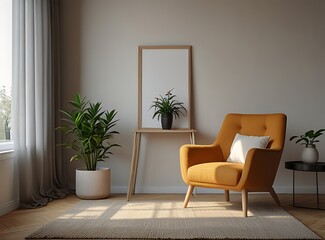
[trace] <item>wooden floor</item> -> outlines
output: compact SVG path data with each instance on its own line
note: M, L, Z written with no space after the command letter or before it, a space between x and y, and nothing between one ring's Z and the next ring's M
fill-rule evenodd
M22 210L16 210L10 213L0 217L0 240L19 240L24 239L24 237L33 232L50 221L55 219L80 201L74 194L67 197L67 198L51 202L45 207L36 209ZM292 207L292 196L288 194L280 194L279 197L282 207L325 240L325 210L320 210L308 209ZM312 195L298 195L296 198L296 204L305 204L311 207L315 202L315 197ZM166 199L166 197L173 199L173 195L168 195L160 194L158 195L136 195L136 197L146 199L154 197L156 199ZM248 199L255 198L262 201L273 201L269 195L259 194L250 194ZM325 195L321 195L320 201L325 209Z

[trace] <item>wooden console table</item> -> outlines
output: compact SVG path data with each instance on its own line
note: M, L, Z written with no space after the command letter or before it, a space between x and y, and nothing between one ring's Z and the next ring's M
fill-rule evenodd
M131 166L130 173L129 183L127 195L127 199L129 202L130 196L135 194L135 189L137 173L139 154L140 145L141 139L141 135L145 133L145 134L156 133L172 134L179 133L189 133L190 135L190 142L191 144L195 144L195 134L196 130L192 129L176 129L166 130L155 128L141 128L143 129L138 129L134 130L134 134L133 149Z

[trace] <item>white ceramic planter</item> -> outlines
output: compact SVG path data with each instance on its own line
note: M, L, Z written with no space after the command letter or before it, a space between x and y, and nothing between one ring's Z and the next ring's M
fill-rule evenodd
M317 148L314 146L308 146L302 150L302 161L305 163L316 163L318 161L319 155Z
M76 172L76 194L79 198L84 199L99 199L106 198L109 196L110 192L110 170L111 169L103 167L99 168L95 171L89 171L85 169L77 169Z

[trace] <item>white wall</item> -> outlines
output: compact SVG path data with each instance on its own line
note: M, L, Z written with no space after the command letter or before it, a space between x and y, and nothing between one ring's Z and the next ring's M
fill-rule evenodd
M13 155L12 153L1 153L0 156L0 187L1 191L0 198L0 216L5 214L17 208L19 203L18 198L18 183L17 174L15 174L15 169Z
M137 46L142 45L193 45L193 74L194 126L197 131L197 143L203 144L213 142L225 115L230 112L257 113L284 112L288 116L287 139L283 156L275 183L275 189L279 192L291 192L292 176L289 170L284 169L284 161L289 160L299 160L301 147L288 141L289 137L311 129L325 128L324 90L325 86L325 1L307 0L268 1L252 0L235 1L231 0L166 0L162 1L154 0L72 0L62 2L63 29L62 40L62 103L70 99L76 90L94 101L101 101L107 109L117 108L119 120L118 129L121 133L115 140L124 147L115 151L111 159L105 164L113 168L112 189L117 192L126 192L128 181L132 150L133 130L137 125L137 66L138 62ZM149 192L173 192L186 191L180 176L178 150L182 144L189 141L188 136L180 134L172 137L168 135L151 135L144 138L141 146L139 176L137 181L138 191ZM302 192L310 192L314 190L314 175L300 172L297 176L297 185ZM318 146L321 161L325 161L325 137L321 136ZM75 162L70 167L70 181L73 186ZM324 173L320 178L323 192L325 179Z

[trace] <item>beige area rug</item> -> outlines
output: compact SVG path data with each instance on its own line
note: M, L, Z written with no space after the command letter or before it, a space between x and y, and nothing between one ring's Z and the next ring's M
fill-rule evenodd
M149 195L148 199L133 197L129 203L124 197L113 197L103 200L83 200L65 214L26 237L28 239L321 239L317 235L296 219L270 201L266 202L249 201L249 215L246 219L242 217L241 204L239 200L232 202L218 202L214 199L197 196L191 199L188 208L184 209L182 205L182 198L151 199Z

